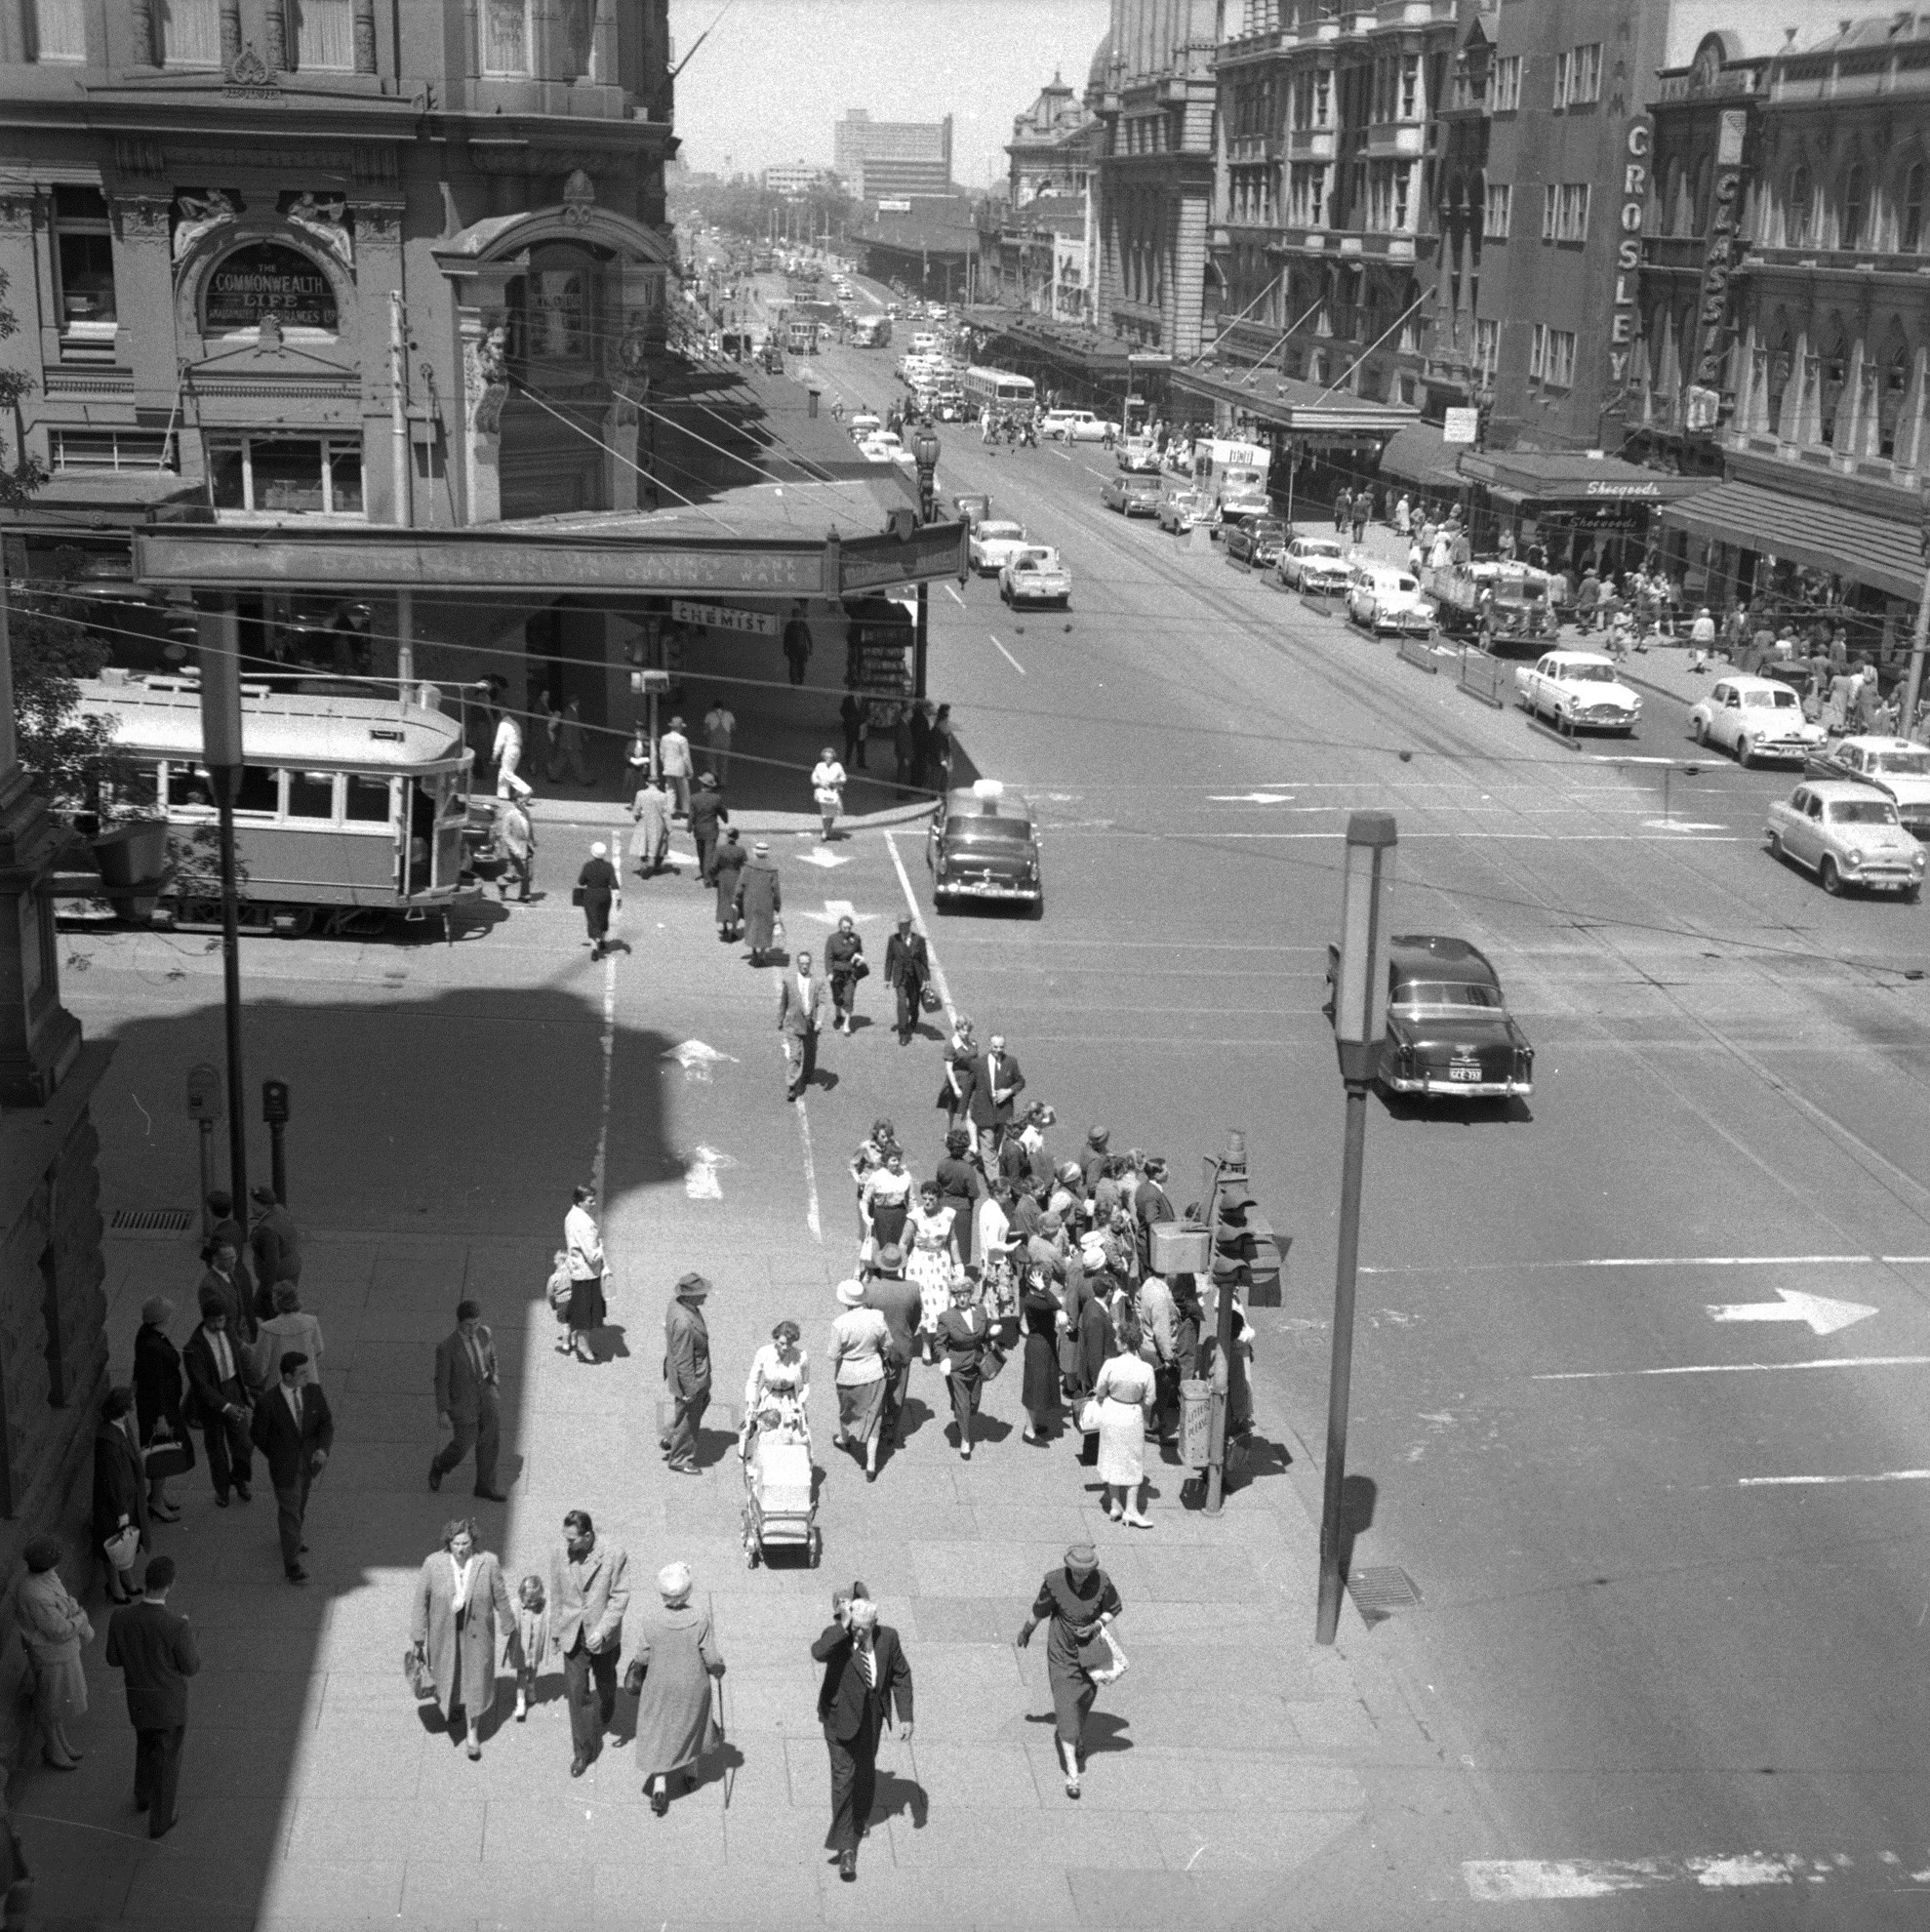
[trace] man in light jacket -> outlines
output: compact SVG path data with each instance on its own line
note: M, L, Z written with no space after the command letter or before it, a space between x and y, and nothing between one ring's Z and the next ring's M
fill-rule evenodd
M496 1473L500 1442L500 1373L491 1331L482 1321L479 1303L466 1299L458 1304L456 1329L438 1345L435 1355L434 1399L439 1424L451 1429L450 1439L430 1462L428 1476L430 1490L439 1489L443 1476L455 1469L473 1447L475 1454L475 1495L486 1500L506 1501L497 1486Z
M552 1641L562 1657L573 1742L572 1777L580 1777L601 1751L603 1733L613 1718L623 1617L628 1602L627 1556L621 1547L596 1535L589 1512L575 1509L564 1516L564 1543L552 1550L549 1600Z
M660 762L662 774L673 796L673 818L689 819L691 801L692 754L682 716L673 716L660 740Z
M665 1317L664 1379L674 1406L669 1434L659 1439L672 1472L689 1475L700 1474L695 1459L698 1434L710 1393L712 1373L707 1329L701 1305L711 1290L707 1278L694 1271L681 1276Z
M825 998L825 979L814 972L812 954L800 949L793 969L781 977L778 1025L789 1076L785 1099L794 1102L813 1076Z

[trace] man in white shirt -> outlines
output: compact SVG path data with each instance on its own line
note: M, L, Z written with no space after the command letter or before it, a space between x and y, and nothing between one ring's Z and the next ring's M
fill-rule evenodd
M794 1102L815 1072L817 1047L825 998L825 980L813 972L812 954L799 950L794 969L782 977L778 1024L789 1076L785 1099Z
M533 788L519 777L518 770L524 744L521 725L515 714L505 707L500 711L493 746L493 755L498 765L498 796L523 798L530 796Z
M673 716L660 740L660 760L663 777L671 789L674 801L672 818L690 819L691 780L693 773L690 745L685 731L685 721L679 716Z
M200 1300L201 1322L182 1349L182 1363L189 1385L188 1419L200 1425L218 1507L228 1508L230 1486L243 1502L250 1501L253 1464L249 1428L252 1407L247 1351L228 1329L228 1308L218 1294L204 1293Z
M729 763L736 719L721 697L717 698L704 718L704 740L710 754L710 768L722 785L728 783Z

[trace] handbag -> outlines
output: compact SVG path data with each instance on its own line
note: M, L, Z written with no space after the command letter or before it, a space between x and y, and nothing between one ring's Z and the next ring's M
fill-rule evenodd
M572 888L571 903L573 907L582 908L585 904L585 888L580 884Z
M1081 1648L1081 1664L1093 1683L1102 1685L1115 1682L1130 1668L1129 1659L1108 1626L1103 1626L1090 1645ZM1109 1661L1100 1662L1098 1653L1103 1650ZM1093 1663L1084 1662L1089 1655Z
M405 1652L403 1663L404 1674L412 1694L420 1702L426 1702L437 1697L437 1687L421 1646L411 1645Z
M921 1002L923 1010L928 1013L936 1013L941 1009L942 1001L940 994L934 986L928 985L922 989Z
M184 1436L177 1438L157 1432L142 1452L144 1473L151 1480L163 1479L185 1473L195 1467L195 1453L191 1439Z
M869 976L870 968L867 960L861 953L853 959L850 970L850 976L855 981L861 981Z
M1100 1404L1096 1398L1088 1397L1078 1412L1078 1427L1083 1433L1094 1434L1100 1429L1101 1424Z
M1007 1364L1007 1353L993 1343L986 1346L982 1356L982 1383L988 1384L995 1380Z
M108 1560L117 1571L124 1574L132 1569L140 1547L140 1532L136 1525L129 1523L102 1541L102 1550Z

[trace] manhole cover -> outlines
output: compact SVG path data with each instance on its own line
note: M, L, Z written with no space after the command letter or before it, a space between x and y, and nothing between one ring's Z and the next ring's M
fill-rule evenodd
M110 1224L110 1231L129 1232L179 1233L188 1230L192 1220L191 1211L177 1208L141 1209L121 1208L114 1211Z
M1363 1619L1372 1622L1383 1620L1397 1611L1421 1606L1422 1594L1404 1570L1396 1566L1380 1566L1354 1570L1349 1577L1347 1587Z

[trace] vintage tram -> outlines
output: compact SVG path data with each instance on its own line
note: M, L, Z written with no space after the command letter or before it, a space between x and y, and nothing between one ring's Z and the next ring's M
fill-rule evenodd
M244 766L233 811L243 927L294 938L311 932L372 935L398 914L409 920L448 915L480 893L469 869L471 750L461 714L446 711L434 691L377 680L298 677L242 684ZM119 802L175 834L191 834L218 820L212 785L204 764L199 684L193 676L132 673L111 668L80 684L82 711L113 722L115 750L129 773ZM204 879L192 884L172 868L138 868L144 876L110 881L97 862L95 881L64 867L56 888L64 917L85 916L88 906L144 923L199 927L220 924L220 902Z

